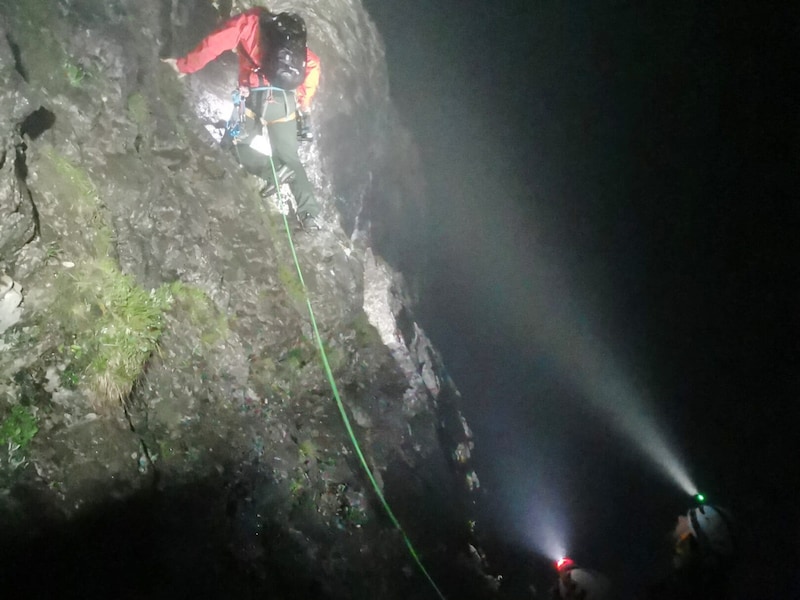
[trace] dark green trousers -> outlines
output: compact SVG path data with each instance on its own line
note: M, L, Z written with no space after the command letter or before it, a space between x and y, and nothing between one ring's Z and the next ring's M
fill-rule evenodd
M314 194L313 187L301 162L298 153L299 145L296 119L270 124L265 127L272 149L272 156L276 171L284 164L295 174L289 185L296 202L298 214L308 213L316 217L319 213L319 206ZM296 111L295 97L293 92L283 93L279 91L258 91L251 93L247 100L246 105L267 123L280 119L292 114ZM269 181L274 180L268 157L251 149L246 143L236 144L238 159L247 171Z

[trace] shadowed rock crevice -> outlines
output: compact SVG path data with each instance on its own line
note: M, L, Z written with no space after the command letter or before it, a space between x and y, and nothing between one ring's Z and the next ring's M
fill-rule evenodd
M14 184L11 188L11 198L6 199L12 201L12 208L9 215L10 219L17 221L17 232L18 242L23 246L28 244L40 235L40 223L38 209L26 181L28 174L26 151L28 145L23 141L19 141L14 147L15 158L14 163ZM2 235L0 237L0 250L3 246ZM5 153L1 164L5 165Z
M23 64L21 59L21 55L19 45L14 42L10 35L6 35L6 40L12 52L14 60L14 65L15 69L23 79L27 82L28 80L28 76L25 68Z
M20 135L29 137L31 140L35 140L45 132L52 128L56 120L56 115L51 111L44 107L40 107L24 119L20 126Z

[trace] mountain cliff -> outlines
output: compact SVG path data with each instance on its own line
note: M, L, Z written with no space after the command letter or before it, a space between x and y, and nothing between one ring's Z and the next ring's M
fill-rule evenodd
M263 182L242 172L233 156L216 144L235 83L235 56L225 54L198 74L179 79L160 59L185 53L220 21L252 3L175 0L1 0L0 10L0 410L0 589L27 597L426 598L437 597L369 481L383 494L433 579L452 597L491 597L495 586L473 541L471 508L480 483L469 462L474 442L459 408L460 395L414 315L413 292L378 249L401 246L405 233L391 228L399 214L425 215L424 188L412 139L398 123L390 101L380 36L358 0L303 1L269 7L300 12L309 24L309 44L321 57L324 74L313 112L316 140L301 151L323 208L321 232L295 232L271 200L260 197Z

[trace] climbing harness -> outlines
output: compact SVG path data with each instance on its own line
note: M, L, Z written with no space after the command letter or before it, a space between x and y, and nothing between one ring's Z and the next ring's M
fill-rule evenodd
M441 600L447 600L423 564L410 539L392 510L378 484L361 449L340 396L318 326L299 262L291 232L286 214L283 214L283 221L296 271L305 298L306 304L316 343L326 377L330 385L341 417L358 459L378 498L386 514L401 536L411 556L419 569ZM273 178L277 183L278 179L273 159L270 155L270 166ZM279 186L277 192L280 200L281 193Z
M278 123L287 122L291 121L297 118L297 112L292 112L292 113L274 120L268 121L261 120L263 125L270 125ZM248 108L245 112L246 116L255 119L260 119L255 112Z
M284 89L272 86L261 86L249 89L252 92L258 92L265 91L269 93L266 96L266 101L268 102L273 99L275 92L282 94L283 98L284 109L286 114L284 117L268 122L263 123L268 124L289 121L295 118L296 114L294 111L290 113L289 106L289 94L294 94L294 92L285 90ZM253 114L255 118L255 113L253 113Z
M265 121L254 111L246 106L246 98L238 88L232 92L233 109L225 127L225 137L235 144L242 138L246 137L246 119L250 118L266 126L278 123L289 122L297 118L297 110L290 111L287 91L273 86L264 86L249 89L251 93L265 91L269 92L265 100L269 103L273 98L273 92L278 92L282 94L285 114L284 116L270 121ZM256 148L258 152L262 151Z

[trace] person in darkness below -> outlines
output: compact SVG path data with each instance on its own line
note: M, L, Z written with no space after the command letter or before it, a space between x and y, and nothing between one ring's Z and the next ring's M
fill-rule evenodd
M605 576L593 570L577 567L571 559L563 558L558 563L558 582L550 591L550 600L607 600L610 596L610 582Z
M180 74L195 73L226 51L236 51L239 62L239 96L245 98L246 114L256 124L255 117L261 119L256 128L266 127L280 182L287 176L297 206L297 216L303 229L307 231L318 231L319 208L312 186L298 155L299 139L310 140L309 110L320 79L320 60L306 45L306 28L302 18L292 13L273 14L263 7L255 7L233 17L206 37L184 57L162 59ZM246 170L268 181L274 180L269 158L245 141L257 139L254 134L249 136L235 146L239 160Z
M673 549L672 568L668 576L645 590L641 600L722 600L729 597L728 580L734 566L736 550L733 520L729 512L722 508L708 505L702 505L688 511L687 515L679 516L673 534L675 544Z

